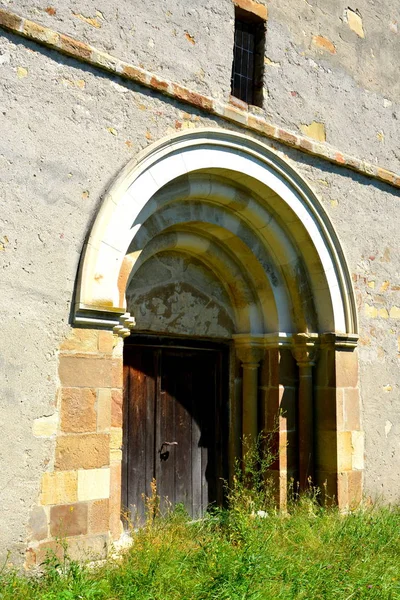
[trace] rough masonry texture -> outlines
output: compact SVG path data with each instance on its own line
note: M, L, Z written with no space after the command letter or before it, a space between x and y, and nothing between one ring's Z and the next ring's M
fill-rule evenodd
M400 94L396 57L400 54L399 9L395 1L351 4L326 2L308 3L237 2L245 9L259 10L267 18L263 108L240 106L229 96L235 8L232 0L107 2L1 0L0 5L0 254L1 276L0 400L2 427L0 446L2 520L1 555L11 549L14 562L40 563L59 535L67 537L72 554L104 556L111 539L118 539L122 532L120 499L123 416L123 343L104 299L98 325L76 325L76 295L85 276L79 269L87 239L102 239L97 217L119 175L122 183L138 164L141 169L155 143L173 144L174 135L207 132L209 136L245 134L247 143L261 143L288 167L288 182L293 168L331 222L343 255L337 260L347 267L358 320L358 343L353 331L335 331L321 325L324 318L322 295L326 280L305 225L283 210L280 200L245 173L236 184L228 169L216 173L207 165L210 198L193 194L202 181L194 165L191 172L172 181L169 192L161 186L143 209L140 232L130 243L118 277L118 298L112 306L125 309L136 321L136 331L185 336L191 339L232 340L231 390L246 388L261 401L260 425L268 432L283 405L288 414L280 422L276 445L281 449L275 471L281 502L289 477L302 477L298 456L308 448L295 440L307 440L307 421L299 420L298 407L313 403L314 468L320 485L327 479L344 509L356 505L362 496L392 501L400 500L399 392L400 320L399 201L400 174L398 139ZM266 324L283 308L269 300L290 280L287 315L293 315L290 343L267 336L281 332L252 324L248 339L238 327L248 315L262 314ZM258 388L252 388L248 365L258 365ZM264 204L276 217L277 230L262 217ZM295 270L288 258L292 241L299 254ZM95 293L107 273L107 265L92 284ZM104 212L104 229L113 216ZM293 233L279 238L278 228ZM312 390L306 386L312 368ZM250 418L242 427L253 427Z

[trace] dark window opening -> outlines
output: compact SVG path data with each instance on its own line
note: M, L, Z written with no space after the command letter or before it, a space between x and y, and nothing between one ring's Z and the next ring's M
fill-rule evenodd
M249 104L258 106L262 106L263 92L263 78L265 35L265 21L253 14L236 7L235 10L235 30L231 87L231 94L235 97Z

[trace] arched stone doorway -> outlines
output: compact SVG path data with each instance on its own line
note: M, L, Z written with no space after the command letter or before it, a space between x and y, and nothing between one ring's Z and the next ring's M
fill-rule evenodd
M192 343L230 344L229 376L226 386L227 402L226 421L229 464L241 453L242 438L254 440L260 430L271 431L277 414L279 423L275 438L278 457L273 470L281 503L285 502L288 480L291 476L304 487L309 476L320 486L327 481L327 490L345 508L359 501L362 487L362 438L359 421L356 312L351 282L339 241L328 218L312 191L293 169L266 146L246 136L217 129L206 129L175 136L153 145L127 165L108 192L84 248L79 275L74 312L76 347L79 351L79 331L93 331L98 337L98 356L82 351L72 356L66 348L60 355L61 386L90 386L108 394L102 414L111 411L106 432L110 440L111 456L95 466L110 470L109 507L109 528L115 538L120 531L121 473L121 439L122 340L131 334L137 320L136 336L153 334L178 337ZM92 465L80 465L80 458L64 467L60 457L68 444L65 438L56 452L56 468L92 470ZM88 374L95 357L97 368L91 380ZM108 351L101 350L100 339L107 340Z

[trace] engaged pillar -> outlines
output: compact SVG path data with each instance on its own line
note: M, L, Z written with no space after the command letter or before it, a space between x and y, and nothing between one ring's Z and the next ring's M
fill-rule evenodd
M314 483L314 417L313 394L313 368L316 356L315 337L308 334L296 334L293 339L294 345L292 349L293 354L298 366L299 372L298 403L298 438L299 460L299 478L300 490L307 490L309 477Z
M243 338L238 336L235 339L236 354L241 362L242 370L242 446L250 447L256 443L257 437L259 432L258 415L258 374L259 362L263 357L265 352L263 339L248 337Z

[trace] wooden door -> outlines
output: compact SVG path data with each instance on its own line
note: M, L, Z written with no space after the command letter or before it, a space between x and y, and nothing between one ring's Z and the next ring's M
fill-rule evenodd
M124 351L124 441L123 464L123 505L142 521L144 511L143 494L150 495L150 482L155 477L162 510L181 502L193 518L201 517L210 504L222 504L223 480L226 474L226 425L227 421L224 382L226 355L223 349L213 348L179 348L172 346L157 346L128 344Z

